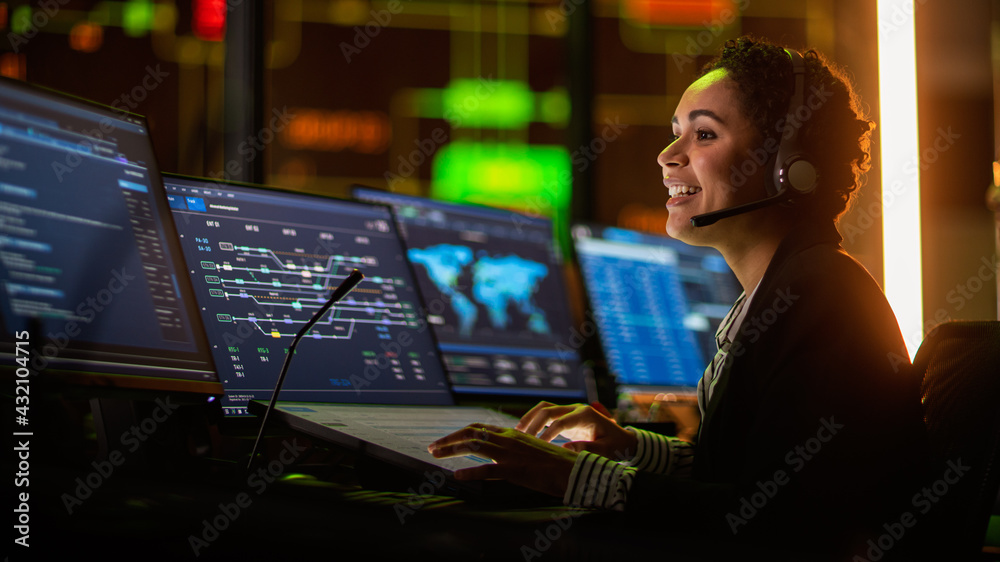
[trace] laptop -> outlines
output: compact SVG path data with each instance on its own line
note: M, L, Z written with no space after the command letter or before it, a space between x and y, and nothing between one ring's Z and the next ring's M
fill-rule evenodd
M430 442L476 421L512 427L518 419L486 408L456 407L433 334L422 314L418 289L389 207L242 184L165 174L164 185L224 393L221 409L230 418L248 418L261 413L271 395L290 340L324 303L333 289L357 267L366 278L313 327L298 345L273 416L300 431L418 473L441 470L448 477L455 469L492 461L473 455L455 459L434 459L425 449Z
M568 301L563 259L554 239L552 221L546 217L529 215L505 209L440 201L353 185L352 194L356 199L392 206L424 299L427 316L438 342L454 392L458 400L530 405L546 400L563 403L586 401L596 393L588 388L588 381L580 353L581 336L573 325Z

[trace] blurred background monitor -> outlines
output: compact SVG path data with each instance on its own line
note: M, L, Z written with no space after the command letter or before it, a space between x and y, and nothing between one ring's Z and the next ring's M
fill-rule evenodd
M29 368L32 375L63 392L65 382L94 396L124 395L136 390L202 394L221 394L171 221L144 118L7 79L0 79L0 293L0 362L7 368Z
M555 242L551 219L495 208L452 203L358 187L352 190L356 198L392 206L422 293L429 321L434 329L455 394L470 396L519 397L531 399L582 400L588 396L578 348L571 339L573 331L562 259Z
M288 401L394 404L452 404L452 400L434 339L421 314L418 291L389 207L247 185L167 174L163 179L225 394L221 406L229 418L250 417L247 407L250 400L269 401L290 342L355 267L365 273L365 279L312 328L297 348L281 393L281 399Z
M616 377L620 393L627 395L646 395L693 396L697 383L716 351L715 331L743 289L720 254L712 248L690 246L671 238L621 228L591 224L575 224L572 229L575 250L591 309L597 322L600 341L610 371Z

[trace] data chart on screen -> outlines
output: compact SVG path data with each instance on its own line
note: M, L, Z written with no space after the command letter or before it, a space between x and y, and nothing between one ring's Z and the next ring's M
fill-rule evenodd
M229 415L245 415L247 401L269 399L290 342L353 269L361 269L366 278L315 325L298 346L280 397L284 400L332 402L436 404L451 403L441 361L420 310L418 295L388 208L379 206L255 187L169 177L164 180L183 249L226 395L224 410Z
M689 246L677 240L616 227L578 224L573 229L574 244L590 305L596 318L604 355L619 384L670 387L695 387L716 350L715 330L741 292L738 282L721 255L711 248Z

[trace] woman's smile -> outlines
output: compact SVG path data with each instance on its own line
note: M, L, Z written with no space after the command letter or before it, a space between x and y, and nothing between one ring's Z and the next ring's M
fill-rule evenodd
M663 181L668 190L668 199L666 205L669 208L678 205L687 201L702 191L701 187L689 185L685 183L672 180L668 178Z

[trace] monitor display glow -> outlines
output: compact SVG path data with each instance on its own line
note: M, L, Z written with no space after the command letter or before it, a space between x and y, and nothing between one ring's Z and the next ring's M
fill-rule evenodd
M670 238L615 227L579 224L572 229L575 250L592 310L597 321L601 344L610 369L616 375L619 385L634 385L638 387L695 387L716 351L715 331L741 292L741 287L721 255L712 248L694 247Z
M290 342L354 268L360 269L366 278L318 322L298 345L279 399L286 401L397 404L452 404L451 396L434 339L421 313L417 289L389 207L232 183L165 175L165 185L198 302L225 392L222 411L229 416L246 416L249 400L269 400Z
M392 205L420 286L428 316L436 334L455 393L534 397L569 400L586 398L586 389L569 309L562 260L553 238L552 220L502 209L445 202L356 187L355 198Z
M219 387L176 239L144 118L2 78L0 82L0 292L1 358L4 365L15 364L18 342L30 337L35 352L29 365L34 373L54 373L78 383L105 386L219 393Z

